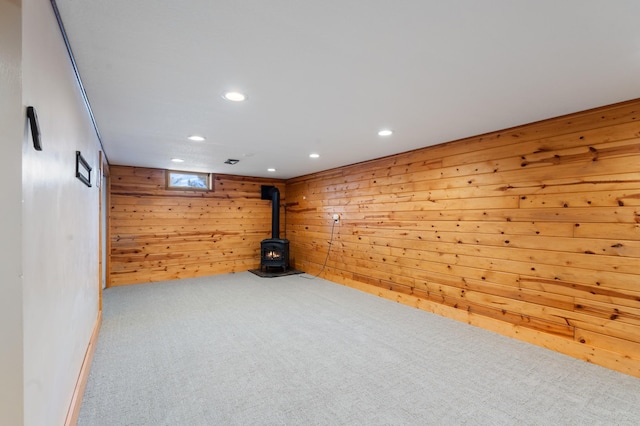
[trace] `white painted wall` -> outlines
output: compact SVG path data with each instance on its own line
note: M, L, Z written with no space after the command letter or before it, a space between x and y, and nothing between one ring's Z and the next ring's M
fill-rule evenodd
M0 158L0 193L2 197L0 228L0 307L0 425L22 425L23 401L23 362L22 339L23 333L22 310L21 253L21 164L22 144L25 120L22 104L21 80L21 5L19 0L0 0L0 140L2 151Z
M50 2L39 0L22 0L22 52L23 104L36 106L41 128L43 152L34 151L30 140L25 137L22 150L23 243L22 256L23 272L24 354L24 424L29 425L56 425L63 424L98 311L99 274L98 269L99 192L96 186L89 188L75 177L75 152L79 149L93 168L91 181L95 182L99 156L99 144L74 75Z

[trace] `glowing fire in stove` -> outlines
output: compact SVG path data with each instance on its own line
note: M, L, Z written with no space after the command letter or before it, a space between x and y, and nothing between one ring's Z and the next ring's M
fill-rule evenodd
M277 251L269 251L265 253L265 257L268 259L272 260L275 259L279 259L282 257L282 253Z

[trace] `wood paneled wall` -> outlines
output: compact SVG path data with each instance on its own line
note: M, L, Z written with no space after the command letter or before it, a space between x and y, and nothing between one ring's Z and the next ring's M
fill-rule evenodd
M636 376L640 376L640 99L545 121L288 180L286 184L289 205L287 229L294 266L314 275L321 270L331 238L332 214L340 214L340 223L336 223L329 258L321 277L466 322Z
M260 240L271 237L271 201L261 199L261 185L276 185L281 193L281 203L285 198L285 181L216 174L213 182L214 190L210 192L165 190L165 170L118 166L111 166L110 212L109 225L111 242L108 285L113 286L200 276L241 271L258 268L260 263ZM280 212L281 229L284 234L284 212Z

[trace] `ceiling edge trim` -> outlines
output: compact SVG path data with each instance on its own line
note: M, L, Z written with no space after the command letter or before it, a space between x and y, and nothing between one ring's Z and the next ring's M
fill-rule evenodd
M108 163L108 157L105 152L100 133L87 95L78 70L77 66L66 31L57 5L56 0L50 0L63 40L65 44L72 67L83 99L91 121L102 151Z

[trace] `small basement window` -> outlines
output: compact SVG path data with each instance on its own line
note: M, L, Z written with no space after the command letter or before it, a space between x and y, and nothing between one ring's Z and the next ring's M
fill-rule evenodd
M210 173L203 173L179 171L174 171L166 170L166 189L187 190L191 190L208 191L212 190L212 177Z

